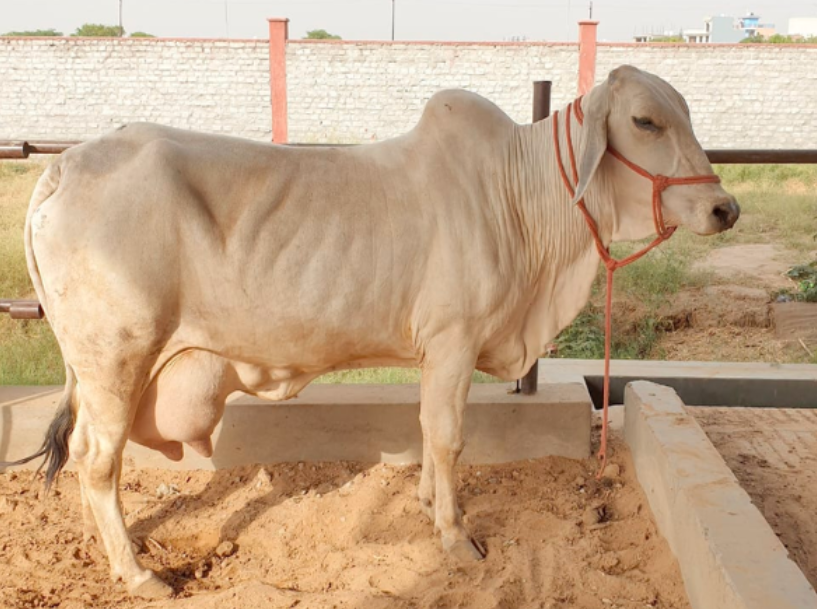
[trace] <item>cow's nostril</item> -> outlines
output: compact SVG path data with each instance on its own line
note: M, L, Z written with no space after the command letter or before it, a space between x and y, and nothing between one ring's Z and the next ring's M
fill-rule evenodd
M740 214L740 209L738 204L733 199L719 204L713 209L713 213L720 223L724 230L732 227L737 220Z

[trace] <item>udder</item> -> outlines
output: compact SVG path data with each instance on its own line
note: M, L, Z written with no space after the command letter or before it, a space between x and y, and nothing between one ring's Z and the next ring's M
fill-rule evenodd
M213 449L211 438L213 431L222 417L227 396L235 389L235 374L229 362L220 356L201 350L187 350L177 355L168 362L150 384L140 403L131 429L130 440L160 451L171 460L177 461L182 459L184 452L183 443L205 457L212 457Z

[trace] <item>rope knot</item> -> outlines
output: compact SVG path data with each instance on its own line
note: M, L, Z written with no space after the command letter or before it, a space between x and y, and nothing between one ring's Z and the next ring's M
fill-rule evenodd
M663 192L670 184L670 179L666 176L660 175L653 176L654 189L659 193Z

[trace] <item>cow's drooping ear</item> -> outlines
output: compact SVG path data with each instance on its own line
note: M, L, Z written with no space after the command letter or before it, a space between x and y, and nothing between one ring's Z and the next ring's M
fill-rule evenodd
M605 83L595 87L583 99L582 107L584 114L580 156L577 161L578 167L578 183L573 201L573 205L583 197L597 170L607 148L608 119L610 108L611 84L615 77L614 72L612 72Z

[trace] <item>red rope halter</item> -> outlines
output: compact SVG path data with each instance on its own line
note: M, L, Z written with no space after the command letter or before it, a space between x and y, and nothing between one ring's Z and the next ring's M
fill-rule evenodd
M638 174L652 181L652 201L653 219L657 237L644 248L621 260L617 260L612 257L600 238L597 225L585 206L584 197L577 202L577 206L583 215L594 240L596 248L606 268L605 335L605 350L603 396L603 415L601 441L598 456L602 463L596 477L600 478L607 462L607 446L610 368L611 319L613 280L615 270L634 262L658 245L670 238L677 227L667 227L664 222L662 207L662 192L670 186L710 183L720 183L720 178L714 174L684 177L670 177L652 174L627 159L609 145L606 150L614 157ZM584 118L581 106L581 96L566 107L566 138L571 171L574 183L578 184L578 176L571 134L571 109L573 109L577 120L581 126ZM553 138L561 177L571 197L575 197L575 188L570 182L562 160L559 137L558 110L553 116Z

